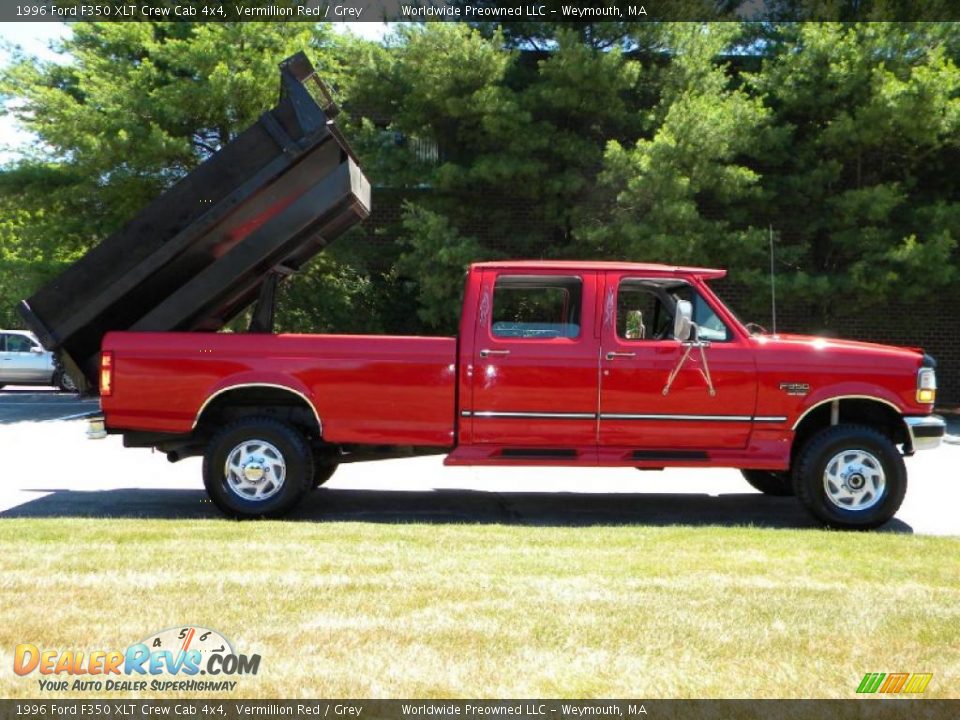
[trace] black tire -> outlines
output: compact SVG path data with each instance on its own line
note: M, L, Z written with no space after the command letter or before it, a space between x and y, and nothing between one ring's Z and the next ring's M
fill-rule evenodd
M326 483L334 474L339 466L338 463L326 461L319 458L315 458L314 462L313 489L318 488Z
M766 495L778 497L786 497L794 495L791 473L763 470L745 469L741 471L744 478L752 487Z
M240 519L280 517L294 508L311 486L314 475L313 455L303 435L293 426L269 417L251 417L238 420L226 426L214 435L204 456L203 467L204 484L211 499L226 516ZM237 452L239 457L250 451L247 466L252 474L261 473L261 479L251 483L237 473L228 474L226 466L230 456ZM281 481L270 486L271 478L282 471L283 477ZM262 500L253 496L260 487L265 496ZM248 448L241 448L246 443L250 444Z
M793 469L794 490L801 503L819 520L832 528L864 530L878 527L892 518L902 503L907 487L907 474L903 459L893 442L875 429L865 426L844 424L825 428L811 437L797 454ZM827 487L846 487L846 481L840 486L826 481L828 465L836 470L845 460L851 463L854 474L852 479L865 490L858 490L862 499L868 499L873 503L862 509L842 507L831 499ZM884 484L879 492L871 493L872 478L878 477L881 470ZM868 462L855 462L859 452L861 459L869 455ZM840 458L843 453L849 453L846 459ZM874 468L873 460L880 466Z
M55 372L53 379L53 384L58 387L61 391L66 392L74 393L78 392L78 388L70 375L61 369Z

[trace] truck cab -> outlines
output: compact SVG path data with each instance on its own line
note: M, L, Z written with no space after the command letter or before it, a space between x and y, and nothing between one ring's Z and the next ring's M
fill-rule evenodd
M939 444L945 423L931 414L936 387L934 360L917 349L748 330L712 291L708 282L725 276L724 270L646 264L541 262L476 264L471 271L460 332L458 444L447 464L574 464L647 468L721 466L740 468L751 485L770 495L797 495L817 518L836 527L875 527L901 500L907 477L902 457Z

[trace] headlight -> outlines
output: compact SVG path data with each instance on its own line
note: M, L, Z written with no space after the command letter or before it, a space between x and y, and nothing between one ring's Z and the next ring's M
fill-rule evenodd
M931 404L935 403L936 393L936 378L934 368L921 368L918 373L916 398L918 403Z

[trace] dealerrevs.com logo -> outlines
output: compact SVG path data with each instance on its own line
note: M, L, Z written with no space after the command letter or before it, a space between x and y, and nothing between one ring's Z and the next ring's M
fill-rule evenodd
M237 653L229 640L217 631L197 626L181 626L160 631L124 649L96 650L91 651L47 649L32 643L17 644L14 654L14 672L21 677L39 673L38 686L41 691L219 691L233 691L238 683L233 677L258 674L261 658L260 654L246 655Z

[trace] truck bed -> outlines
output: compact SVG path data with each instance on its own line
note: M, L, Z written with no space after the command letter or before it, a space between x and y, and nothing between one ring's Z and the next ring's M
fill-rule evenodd
M117 332L104 337L103 350L112 353L115 382L111 395L100 399L110 427L173 434L191 432L205 403L227 389L252 384L272 384L295 390L315 408L325 442L449 447L454 444L456 342L454 338L331 335Z
M109 331L217 331L259 296L265 280L294 273L324 247L370 213L370 187L352 151L332 121L339 110L302 52L281 63L281 90L278 105L135 215L130 221L20 305L20 313L48 350L54 351L82 391L95 391L98 354L102 337Z

